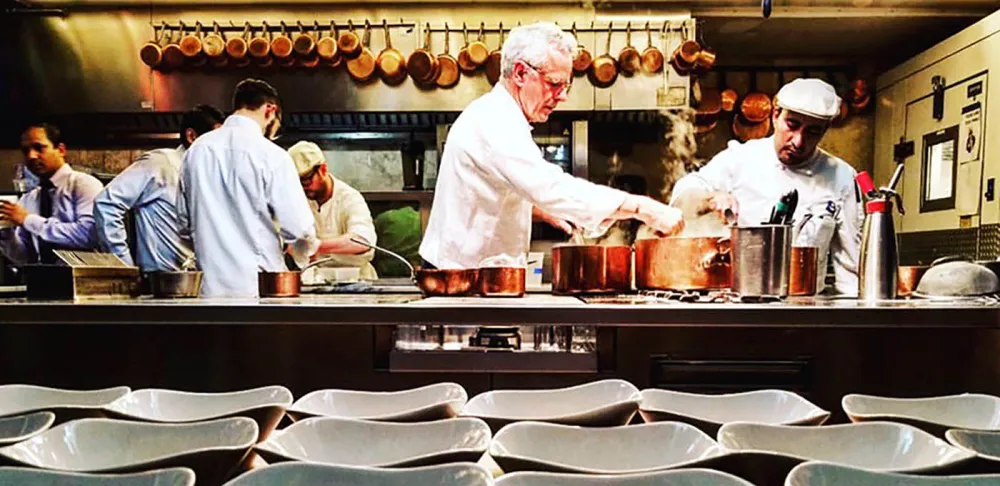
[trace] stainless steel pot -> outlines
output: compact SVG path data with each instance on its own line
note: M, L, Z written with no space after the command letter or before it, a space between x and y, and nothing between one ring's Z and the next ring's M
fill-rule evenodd
M792 240L792 225L761 225L759 226L733 227L731 231L732 249L732 290L743 296L754 297L787 297L789 288L790 259Z
M148 276L153 296L157 298L190 298L199 297L203 274L201 271L179 271L167 272L152 272Z

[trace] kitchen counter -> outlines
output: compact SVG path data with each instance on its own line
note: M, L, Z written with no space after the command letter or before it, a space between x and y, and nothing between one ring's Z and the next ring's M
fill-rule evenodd
M795 298L779 303L690 303L667 301L649 302L636 297L620 299L592 299L590 303L571 297L558 297L545 294L529 294L520 299L486 298L423 298L413 293L350 294L306 295L296 298L245 300L221 299L153 299L70 301L31 301L21 298L0 299L0 324L62 323L67 324L153 324L162 323L197 324L393 325L403 323L428 324L545 324L564 324L626 327L639 326L666 327L705 326L737 327L934 328L979 328L992 329L1000 327L1000 306L995 299L972 299L945 301L907 300L870 304L848 299L816 298Z

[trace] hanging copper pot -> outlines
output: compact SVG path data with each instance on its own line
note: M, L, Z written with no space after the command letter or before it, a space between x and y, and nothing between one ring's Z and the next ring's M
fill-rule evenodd
M670 60L671 65L678 74L683 75L689 75L698 59L701 50L701 45L697 42L687 38L687 31L685 26L682 41L674 51Z
M391 32L386 19L383 19L383 28L385 39L385 46L378 56L376 62L380 76L386 84L393 85L397 85L406 79L407 73L406 59L403 54L392 46L391 39Z
M314 54L316 47L316 39L307 32L301 21L297 21L297 24L299 31L293 42L293 50L296 55L302 58L308 58Z
M464 45L460 50L457 59L459 67L463 73L472 73L478 68L478 64L475 63L470 52L470 44L466 24L463 22L463 31Z
M423 45L410 54L406 61L407 69L411 78L419 85L425 87L433 84L439 69L437 57L431 51L431 30L429 22L424 33L424 41Z
M326 65L332 68L337 68L344 63L344 58L343 53L340 49L340 45L339 41L340 37L338 28L335 22L331 20L331 37L335 40L334 45L335 48L332 57L326 58L322 58Z
M722 110L722 101L720 92L716 89L703 89L701 101L696 108L695 127L696 133L706 133L714 129L717 124L719 115Z
M601 88L608 88L615 82L618 76L618 66L617 61L610 53L611 39L613 32L613 23L609 23L605 53L600 56L595 58L588 73L591 83L595 86Z
M443 88L450 88L456 85L460 78L460 74L458 62L450 53L450 31L447 23L445 23L445 41L444 52L438 55L439 72L435 81L438 87Z
M213 32L205 36L202 42L202 50L205 55L211 59L215 58L224 57L226 42L220 30L218 23L213 21Z
M246 21L244 31L240 36L231 38L227 40L225 50L227 56L234 61L234 65L239 65L241 62L248 61L248 43L247 38L250 32L250 23Z
M635 241L635 277L637 290L675 290L679 291L727 289L731 284L731 240L727 237L677 237L642 239Z
M172 30L168 29L167 36L167 42L162 51L162 59L160 64L161 68L166 70L177 69L183 66L186 57L181 50L179 44L174 38L175 37Z
M318 23L314 21L314 29L311 34L307 33L313 41L314 47L309 54L302 56L296 50L297 58L297 62L301 67L309 69L317 67L321 61L316 45L320 36Z
M577 42L577 46L574 53L573 64L573 72L578 76L585 74L590 68L593 61L593 56L581 42L580 43L575 21L572 26L572 33ZM593 22L591 26L593 28Z
M703 76L710 72L716 61L717 54L711 47L702 47L699 52L693 66L692 73L697 76Z
M180 41L179 45L183 54L190 60L196 58L202 54L201 29L201 23L197 21L196 27L194 32L183 36ZM181 23L182 33L185 25Z
M736 104L739 98L739 95L736 90L729 88L724 90L720 93L721 105L722 111L729 113L733 112L736 106Z
M647 46L641 54L641 64L643 71L649 74L655 74L662 71L664 60L663 54L660 49L653 45L650 26L649 22L646 23L647 41Z
M338 39L338 47L341 54L345 59L353 59L359 56L362 51L361 41L355 32L353 22L349 19L348 24L349 30L341 34Z
M484 66L489 56L490 51L485 41L485 23L481 22L480 28L476 40L470 43L468 51L471 61L478 67Z
M760 123L769 118L773 107L772 102L772 98L765 93L758 91L753 91L746 95L740 105L740 112L749 123Z
M499 24L499 42L496 49L491 52L486 62L485 68L487 79L491 85L495 85L499 81L502 71L502 49L504 41L504 31L502 21Z
M316 42L316 54L323 60L329 62L338 54L338 48L336 38L336 29L335 25L331 20L331 23L329 35L321 35ZM317 21L314 27L318 32L319 26Z
M738 114L733 117L732 128L733 133L740 141L745 142L751 140L766 138L770 134L771 128L771 118L766 118L763 122L755 123L749 121L744 118L742 114Z
M287 27L284 21L280 21L281 28L280 33L272 38L270 46L271 53L278 64L285 66L293 65L294 61L292 57L293 49L293 41L287 36Z
M261 60L270 56L270 41L269 28L267 23L263 22L260 35L252 38L248 44L248 51L251 57L257 60Z
M626 45L619 51L618 59L619 68L624 75L628 77L632 76L641 69L641 57L639 52L631 43L631 22L628 22L626 28Z
M359 82L366 82L372 79L372 77L376 70L376 64L375 57L370 48L371 27L369 21L365 20L365 28L362 41L361 53L356 57L347 61L347 68L349 73L352 78Z
M154 29L154 40L148 42L140 48L140 58L144 64L152 68L157 67L162 61L162 49L160 44L164 37L166 32L166 25L164 22L158 30Z

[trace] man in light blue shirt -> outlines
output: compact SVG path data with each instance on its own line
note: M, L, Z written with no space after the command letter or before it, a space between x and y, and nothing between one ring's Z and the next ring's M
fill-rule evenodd
M324 250L316 235L314 219L291 158L287 152L271 141L280 125L280 102L277 91L263 80L247 79L237 85L233 99L234 111L220 128L198 138L184 155L181 172L181 196L177 202L182 226L190 229L199 269L204 272L202 295L209 297L255 297L259 296L258 271L286 271L284 245L300 266L304 266L313 255Z
M184 115L180 132L182 146L175 149L158 149L145 153L107 185L96 199L94 211L100 243L105 250L113 253L129 264L134 264L128 245L125 220L129 211L135 210L136 264L142 272L177 271L194 254L190 238L181 232L177 215L176 203L182 158L185 151L199 136L220 127L225 118L224 114L214 106L198 105Z
M7 258L16 263L57 263L53 250L64 249L93 249L97 247L93 209L94 199L101 190L103 184L92 176L73 170L65 160L66 147L61 141L61 134L57 127L44 123L31 126L21 134L21 149L25 159L25 165L40 181L39 186L24 195L15 203L0 200L0 249Z

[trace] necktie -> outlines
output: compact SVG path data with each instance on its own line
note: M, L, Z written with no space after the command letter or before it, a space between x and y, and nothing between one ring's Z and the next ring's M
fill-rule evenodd
M47 219L52 217L53 207L53 198L54 186L49 179L42 179L40 182L39 205L39 216ZM41 263L48 264L56 263L56 257L53 251L53 245L39 238L38 240L39 254L39 259Z

